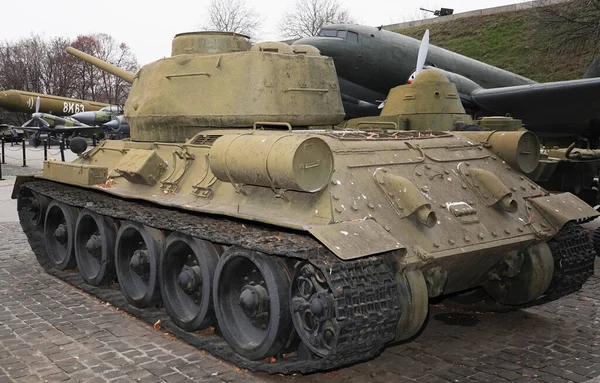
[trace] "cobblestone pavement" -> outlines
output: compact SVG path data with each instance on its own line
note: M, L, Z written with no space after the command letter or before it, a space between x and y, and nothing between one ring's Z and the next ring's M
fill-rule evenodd
M160 330L156 331L150 326L47 274L37 264L18 223L0 223L0 238L6 239L0 246L0 382L76 381L99 382L109 381L168 382L197 381L207 382L252 381L316 381L347 382L380 381L459 382L468 381L489 382L506 381L581 382L600 375L600 328L599 324L600 278L593 276L578 294L533 308L500 313L484 311L485 305L459 306L446 300L432 305L428 322L423 332L412 342L387 348L380 357L371 361L328 373L285 377L244 371L198 350Z
M323 374L284 376L247 372L195 348L161 330L156 331L149 325L45 273L36 260L18 223L0 220L0 365L0 382L44 382L71 381L94 382L173 382L196 381L207 382L254 381L275 382L362 382L366 381L397 382L495 382L504 381L527 382L583 382L600 375L600 258L596 264L596 273L579 293L540 306L501 313L489 311L489 304L461 306L446 300L431 304L429 319L422 333L411 342L387 348L379 357L371 361ZM30 168L21 168L17 160L10 158L3 167L4 175L29 174L42 169L32 162ZM8 201L8 193L0 193L0 219L8 214L2 210L16 208L13 201ZM11 188L10 179L0 185Z

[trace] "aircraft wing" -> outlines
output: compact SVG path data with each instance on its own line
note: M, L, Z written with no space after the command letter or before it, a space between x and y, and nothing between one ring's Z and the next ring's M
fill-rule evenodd
M35 127L21 126L20 129L27 132L32 132L36 133L42 131L47 131L50 129L43 127Z
M525 124L531 123L535 125L568 123L579 122L596 118L600 118L600 78L585 79L507 87L487 89L479 89L472 92L470 98L472 102L485 112L496 115L505 115L509 113L511 117L522 119Z
M99 133L104 131L101 127L85 126L65 126L59 125L51 129L52 132L59 133L65 133L82 132Z

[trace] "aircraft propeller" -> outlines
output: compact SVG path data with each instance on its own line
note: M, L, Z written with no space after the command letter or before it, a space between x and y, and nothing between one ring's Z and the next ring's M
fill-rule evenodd
M407 82L409 85L413 81L417 74L424 69L424 65L427 57L429 45L429 29L426 29L420 44L417 59L416 68L412 75L409 78ZM378 109L382 109L385 104L385 99L378 107Z
M36 102L35 109L35 113L33 113L31 119L26 122L21 126L26 127L28 127L34 121L36 121L42 124L42 127L48 128L51 126L42 118L42 114L39 111L41 101L39 96L38 95Z
M415 75L419 73L423 68L427 57L429 45L429 30L428 28L425 32L420 45L418 54L417 63L415 74Z

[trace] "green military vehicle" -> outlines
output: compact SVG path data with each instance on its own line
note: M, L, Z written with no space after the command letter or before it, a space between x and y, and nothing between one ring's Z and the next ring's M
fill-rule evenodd
M505 132L499 141L474 140L473 132L453 131L457 121L467 124L454 87L432 70L421 72L412 84L394 89L380 118L350 122L354 128L333 129L344 117L333 61L309 47L272 43L251 44L245 35L203 32L176 35L171 56L145 66L136 75L124 73L96 59L70 51L106 70L134 82L124 111L131 128L131 140L105 141L88 152L82 141L73 138L71 148L80 155L73 163L46 162L41 176L17 178L13 196L18 199L19 219L37 257L48 272L65 279L149 321L160 320L171 331L215 355L249 369L283 373L327 370L375 357L389 343L405 341L416 335L427 317L428 299L481 286L502 304L521 305L545 296L554 298L579 289L593 272L594 253L588 237L576 222L596 217L598 213L572 194L550 194L521 174L538 166L539 142L529 132ZM429 116L416 118L408 128L395 110L395 97L418 106L429 102ZM107 287L116 277L127 305ZM80 276L63 272L76 266ZM162 300L166 313L155 310Z

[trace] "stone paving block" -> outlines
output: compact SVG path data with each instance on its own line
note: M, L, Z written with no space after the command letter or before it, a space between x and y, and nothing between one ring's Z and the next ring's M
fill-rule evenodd
M192 382L192 379L190 379L184 375L179 373L172 373L174 374L165 375L161 376L161 379L169 383L177 383L188 382Z
M105 383L106 381L106 380L99 377L93 377L88 379L82 380L82 382L89 383Z
M62 382L67 381L71 379L69 375L63 372L58 373L54 374L44 377L44 380L50 382Z
M70 375L70 376L77 381L88 381L97 378L95 373L90 369L82 369L84 370L79 370L68 374Z
M44 273L30 251L17 223L2 223L0 227L0 236L10 231L9 242L0 245L0 328L0 381L126 381L155 382L166 381L247 382L251 381L329 383L377 381L430 382L452 381L497 382L510 380L515 382L544 381L550 382L583 381L600 375L600 327L597 322L600 317L600 278L594 275L579 293L540 306L504 313L477 314L479 323L472 327L449 325L435 319L436 313L450 312L455 307L444 302L433 307L427 326L414 341L387 348L377 359L331 372L285 377L278 375L245 372L177 339L168 339L163 331L154 331L152 327Z
M544 375L536 379L538 380L538 381L546 383L568 383L568 381L562 378L556 376L550 375Z
M124 378L126 374L118 370L109 370L111 371L106 371L101 374L102 377L110 381L118 378Z
M153 383L162 382L162 379L154 375L150 375L139 379L136 379L137 382L146 383Z

